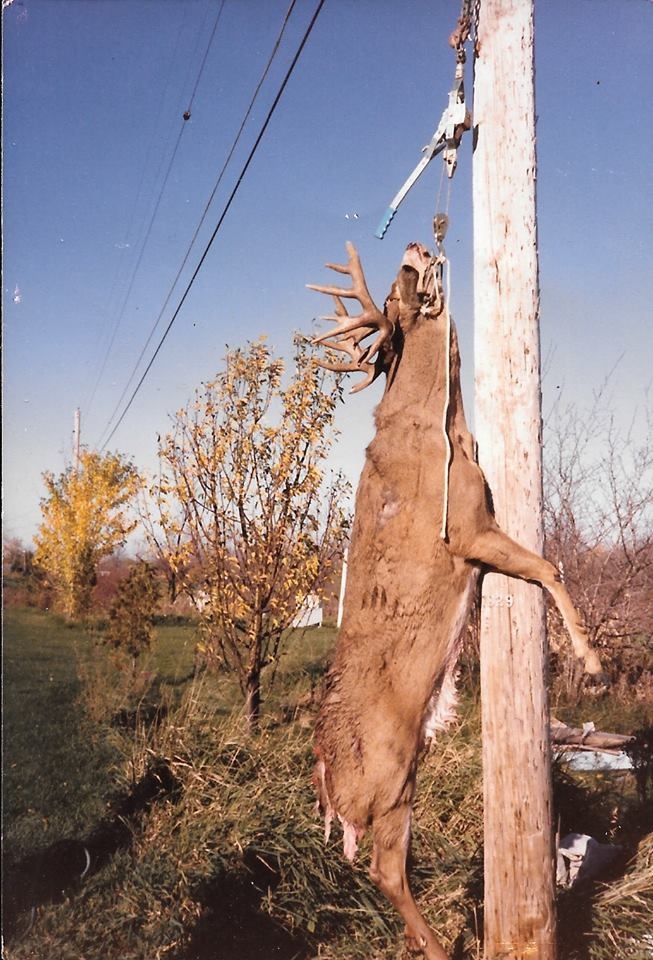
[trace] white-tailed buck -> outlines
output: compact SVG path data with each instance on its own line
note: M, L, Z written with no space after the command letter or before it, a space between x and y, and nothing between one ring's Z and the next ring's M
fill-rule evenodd
M479 572L491 570L541 584L552 596L566 624L576 654L590 674L600 672L600 664L556 568L507 537L495 523L490 492L475 458L474 442L465 422L460 383L460 362L456 334L443 299L440 263L424 246L410 243L382 312L370 297L356 249L348 243L349 264L327 266L351 277L352 286L310 285L313 290L334 296L336 327L313 341L347 354L348 360L327 359L328 368L365 374L354 393L383 373L387 376L385 391L375 413L376 433L366 452L366 460L357 491L343 619L317 722L315 781L328 832L334 815L343 826L345 855L353 860L360 837L370 827L374 838L370 875L404 918L408 946L431 960L447 960L445 951L419 911L408 886L406 868L417 761L426 742L452 718L455 705L455 670L462 635ZM357 299L363 312L349 317L341 298Z

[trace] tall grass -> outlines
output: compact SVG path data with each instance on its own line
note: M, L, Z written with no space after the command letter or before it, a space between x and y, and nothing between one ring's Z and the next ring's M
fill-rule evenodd
M345 863L338 837L325 846L322 824L315 815L311 779L312 759L310 739L300 724L267 720L257 738L246 735L239 711L226 718L221 715L214 689L207 692L205 679L193 681L172 717L154 731L136 730L129 764L139 764L129 775L138 778L151 756L165 757L182 788L178 800L153 807L134 837L128 864L122 854L105 870L92 877L72 902L45 907L33 932L11 949L11 958L32 957L36 942L43 955L70 957L73 942L78 956L99 957L99 945L104 943L104 957L243 957L254 956L271 937L280 956L369 957L394 955L401 925L367 876L365 849L358 867ZM428 758L424 778L429 787L422 798L416 841L421 870L416 871L418 893L433 921L453 936L470 932L466 905L469 857L473 860L479 845L478 769L464 770L471 747L459 751L451 744L448 754ZM437 828L438 845L431 844L429 824ZM444 785L458 779L458 794ZM111 923L108 938L102 934L108 917ZM253 930L258 940L247 944Z

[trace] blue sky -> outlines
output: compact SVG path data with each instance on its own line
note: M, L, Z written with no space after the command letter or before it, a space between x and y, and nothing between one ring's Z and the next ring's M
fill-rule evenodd
M61 471L70 460L73 411L81 406L83 443L97 445L175 277L285 15L288 0L226 0L187 123L183 121L219 6L216 0L16 0L4 10L4 322L4 534L30 541L38 524L43 470ZM143 387L110 444L146 470L155 466L156 437L202 381L217 373L226 349L265 333L280 354L288 355L294 330L312 330L312 318L328 309L304 284L325 280L324 261L343 260L346 239L358 245L371 291L381 305L409 240L430 241L441 163L435 160L405 201L383 242L373 236L380 217L437 126L453 76L453 55L446 42L460 6L448 0L328 0L207 259ZM653 83L649 60L653 37L653 4L648 0L537 0L536 57L541 316L545 412L561 390L567 400L586 405L618 359L611 383L617 415L628 420L651 386L651 265L653 249ZM452 262L454 314L460 334L467 407L472 408L471 142L465 142L452 188L447 249ZM273 69L157 331L162 333L202 253L314 9L315 0L299 0ZM342 407L334 463L357 480L381 387L377 384ZM183 125L179 149L147 243L142 246L168 162Z

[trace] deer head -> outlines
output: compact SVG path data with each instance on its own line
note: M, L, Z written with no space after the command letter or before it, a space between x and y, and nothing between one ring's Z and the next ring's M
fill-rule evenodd
M357 393L375 381L382 372L390 374L401 351L404 338L422 317L437 317L442 311L444 303L442 292L442 258L434 257L428 249L419 243L410 243L406 250L396 279L384 303L383 312L376 306L369 292L358 253L352 243L346 244L349 257L347 265L327 263L326 267L352 277L352 287L308 283L308 288L332 296L335 304L335 313L319 319L336 322L336 326L311 340L314 344L347 354L348 360L329 359L318 361L322 367L340 372L363 373L365 378L351 389L350 393ZM362 309L360 314L351 316L343 303L343 298L358 299ZM364 345L364 341L374 336L369 344Z

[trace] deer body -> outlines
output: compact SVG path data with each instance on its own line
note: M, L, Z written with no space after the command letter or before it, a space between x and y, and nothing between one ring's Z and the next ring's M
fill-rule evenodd
M376 433L366 452L366 460L357 491L343 619L316 726L316 783L328 830L335 814L343 825L345 855L353 860L358 839L371 827L374 843L370 874L403 916L409 945L422 951L427 960L446 960L446 953L420 914L407 884L406 865L417 762L422 746L454 716L456 661L477 578L483 567L541 583L551 591L570 630L574 647L591 673L600 670L597 657L588 647L586 635L554 567L509 539L496 525L484 476L475 461L473 440L465 421L460 384L460 363L455 328L449 324L431 254L418 244L410 244L382 316L369 297L355 249L349 245L349 267L334 266L354 279L354 290L323 286L314 288L335 296L337 328L318 340L349 354L351 363L331 364L332 368L366 372L368 382L382 371L388 375L385 393L375 413ZM365 308L360 318L349 318L340 297L355 296ZM359 343L378 328L376 362ZM446 539L439 532L447 508ZM445 498L445 466L448 462L449 491ZM445 406L447 439L442 431ZM450 361L449 384L446 375L446 358Z

